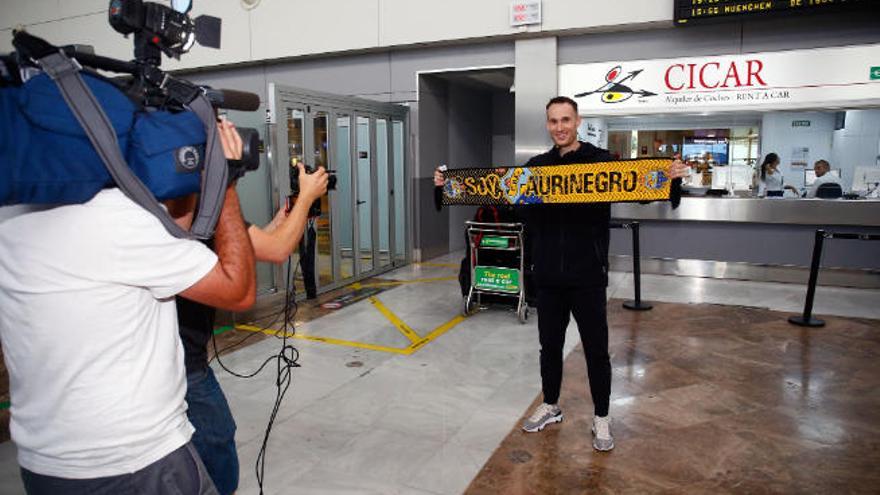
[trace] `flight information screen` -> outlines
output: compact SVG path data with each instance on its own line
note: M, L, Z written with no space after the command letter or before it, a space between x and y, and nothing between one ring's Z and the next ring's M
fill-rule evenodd
M707 20L720 20L732 18L797 15L810 12L815 13L876 7L880 4L879 0L675 0L675 10L674 17L676 24L680 25Z

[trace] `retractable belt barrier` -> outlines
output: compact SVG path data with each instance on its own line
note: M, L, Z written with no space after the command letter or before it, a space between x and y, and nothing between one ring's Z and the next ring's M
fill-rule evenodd
M804 309L802 315L789 317L788 321L793 324L800 326L811 327L821 327L826 324L822 319L813 318L812 311L819 271L821 267L821 258L825 239L837 239L871 241L880 241L880 235L876 234L852 233L842 233L828 232L819 228L815 233L814 244L810 273Z
M641 281L640 258L640 239L639 222L633 221L624 223L620 222L612 222L609 224L610 228L630 229L632 233L632 250L633 270L634 292L634 299L625 301L622 304L624 308L635 311L647 311L653 308L652 304L641 300Z
M468 168L443 171L445 181L442 200L444 205L513 205L652 201L669 199L671 183L669 172L671 160L654 158L581 164L502 168Z

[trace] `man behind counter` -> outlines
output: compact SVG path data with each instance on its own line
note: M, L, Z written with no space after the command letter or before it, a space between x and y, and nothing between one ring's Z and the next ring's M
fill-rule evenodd
M843 191L843 185L841 179L834 174L830 173L831 168L829 162L823 159L820 159L814 163L814 170L816 178L812 185L806 191L805 197L810 198L816 198L819 187L825 184L835 184L839 185L841 189L841 194Z

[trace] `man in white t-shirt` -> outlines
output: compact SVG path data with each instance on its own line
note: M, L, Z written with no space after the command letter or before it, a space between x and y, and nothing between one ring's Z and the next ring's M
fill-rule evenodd
M17 446L24 485L29 494L70 493L159 493L216 494L190 441L193 429L186 417L183 353L178 334L175 294L228 310L240 311L252 305L255 297L255 263L234 188L229 186L216 231L216 254L199 242L174 238L155 217L114 188L103 190L88 202L25 213L0 222L0 338L10 376L11 435ZM227 157L240 157L241 143L233 126L222 122L220 136ZM177 207L168 208L176 218Z
M829 162L823 159L821 159L814 163L814 171L816 175L816 179L806 192L806 198L816 198L818 189L821 185L830 183L837 184L841 187L841 192L843 192L843 184L840 178L830 172L831 168Z

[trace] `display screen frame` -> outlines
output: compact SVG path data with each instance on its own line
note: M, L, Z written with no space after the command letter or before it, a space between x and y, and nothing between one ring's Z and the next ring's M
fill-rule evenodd
M711 22L720 22L750 18L784 17L788 15L817 14L858 10L880 10L880 3L873 0L829 0L805 0L674 0L674 21L676 25L681 26ZM730 8L734 10L725 11Z

